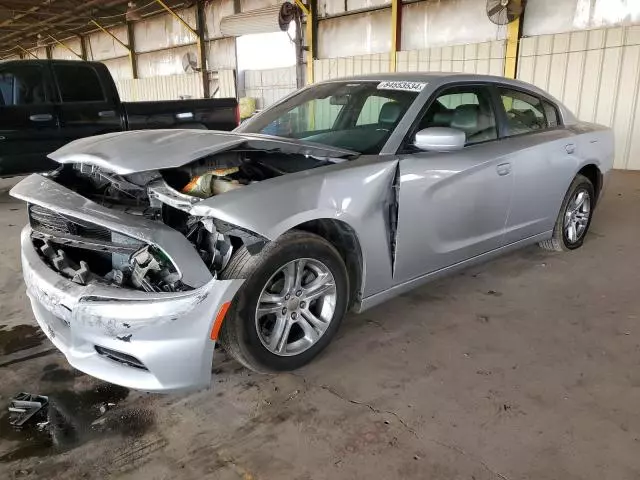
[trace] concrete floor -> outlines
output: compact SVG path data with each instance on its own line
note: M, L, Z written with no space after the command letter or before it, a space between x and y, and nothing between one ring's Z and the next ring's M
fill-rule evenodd
M351 315L328 350L309 366L293 374L270 376L254 375L218 353L212 390L181 396L147 395L112 387L70 370L62 356L34 328L19 272L18 235L25 209L7 195L8 182L0 186L0 223L5 238L0 243L0 302L3 312L0 347L0 413L4 413L9 397L20 391L48 394L56 405L54 437L32 430L16 432L9 428L6 415L0 418L0 478L249 479L564 479L640 478L640 257L640 173L615 173L582 250L554 255L533 247L417 290L359 316Z

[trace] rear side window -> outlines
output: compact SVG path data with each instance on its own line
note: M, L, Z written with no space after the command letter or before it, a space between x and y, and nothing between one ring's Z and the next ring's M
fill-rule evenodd
M519 91L500 88L499 90L502 102L507 116L508 128L508 136L517 135L547 129L547 124L543 106L541 101L536 97Z
M547 122L548 128L555 128L560 125L560 121L558 112L556 107L548 102L544 101L542 102Z
M0 106L29 105L34 105L41 104L46 102L42 70L40 66L32 65L20 65L18 66L10 66L0 70Z
M96 71L91 67L80 64L78 65L55 65L54 70L57 81L62 103L79 102L95 102L104 101L105 97Z

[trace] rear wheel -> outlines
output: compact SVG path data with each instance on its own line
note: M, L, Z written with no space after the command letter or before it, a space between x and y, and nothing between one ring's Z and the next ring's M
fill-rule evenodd
M574 179L567 192L557 219L554 228L553 234L551 239L540 242L540 246L545 249L555 251L565 251L579 248L583 243L585 237L590 225L595 204L595 192L594 187L590 180L584 176L579 174Z
M345 314L348 303L348 278L345 266L339 254L334 247L321 237L310 233L292 231L266 246L259 255L252 256L244 248L235 253L220 278L244 278L245 282L236 296L222 326L220 342L230 355L252 370L263 372L290 370L298 368L311 360L325 348L335 334Z

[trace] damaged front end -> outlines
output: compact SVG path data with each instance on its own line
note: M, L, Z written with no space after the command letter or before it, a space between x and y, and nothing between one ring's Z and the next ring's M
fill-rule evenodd
M27 291L40 326L73 366L80 370L113 383L148 391L172 391L209 385L215 339L214 321L244 281L220 275L234 254L244 245L252 255L259 252L270 239L223 219L206 215L198 206L211 197L226 194L272 178L338 162L351 152L335 152L335 159L318 149L275 140L219 134L225 140L216 148L201 147L180 163L179 152L163 147L164 138L191 138L203 142L199 132L142 133L158 136L146 153L148 162L135 161L135 172L117 157L124 147L117 137L107 135L71 143L51 156L62 164L59 169L46 175L31 175L14 187L10 195L28 202L29 223L22 233L22 260ZM166 155L155 163L152 158L165 150ZM140 141L131 143L133 151L140 146Z

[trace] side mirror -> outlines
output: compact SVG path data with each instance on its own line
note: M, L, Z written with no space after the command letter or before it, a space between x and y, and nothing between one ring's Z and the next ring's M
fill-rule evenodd
M418 149L426 151L447 152L455 151L463 149L466 142L466 136L464 132L457 129L445 127L430 127L417 132L413 144Z

